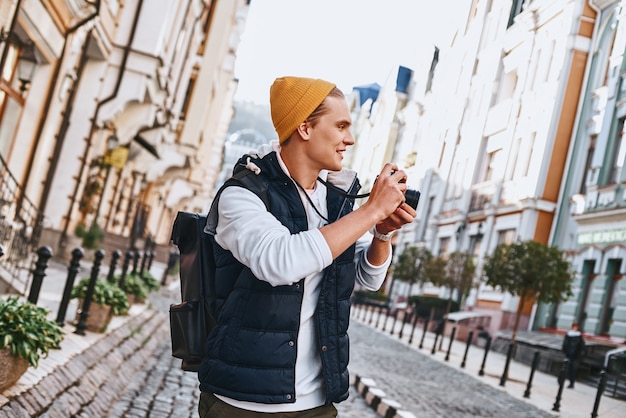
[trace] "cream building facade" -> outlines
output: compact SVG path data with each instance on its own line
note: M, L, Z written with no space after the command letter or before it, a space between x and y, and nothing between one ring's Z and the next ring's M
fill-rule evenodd
M75 234L95 226L105 234L105 249L132 248L143 250L146 243L158 243L157 256L167 256L171 223L178 210L203 211L208 203L216 180L237 82L234 77L234 63L249 4L248 0L94 0L13 0L2 2L0 9L1 42L0 123L0 154L3 160L3 218L15 237L18 229L27 244L50 247L55 255L66 254L81 243ZM37 64L31 78L24 83L20 70L33 54ZM3 247L10 249L14 241L6 233Z

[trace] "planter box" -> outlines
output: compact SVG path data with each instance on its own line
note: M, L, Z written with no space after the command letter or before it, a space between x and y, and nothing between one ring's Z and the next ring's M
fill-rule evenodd
M25 372L29 365L28 361L12 354L9 347L0 350L0 392L14 385Z
M89 315L86 322L86 329L89 331L101 333L105 332L113 315L111 306L106 305L102 305L92 302L89 308ZM76 323L80 322L80 316L82 309L83 301L80 299L80 304L81 308L77 310L76 317Z

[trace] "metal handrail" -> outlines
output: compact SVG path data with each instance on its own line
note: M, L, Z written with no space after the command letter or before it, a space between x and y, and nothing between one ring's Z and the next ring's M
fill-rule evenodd
M9 276L9 285L15 288L14 281L20 279L25 272L27 272L32 262L37 243L40 237L43 217L35 204L26 196L25 191L8 167L4 159L0 154L0 242L5 254L0 258L1 276ZM26 283L24 283L23 293L26 291Z

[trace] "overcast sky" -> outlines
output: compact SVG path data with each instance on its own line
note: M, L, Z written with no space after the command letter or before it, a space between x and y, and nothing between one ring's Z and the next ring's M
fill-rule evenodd
M377 82L381 85L401 64L417 71L420 65L428 69L435 45L441 47L450 43L454 18L458 22L470 2L464 0L252 0L237 56L235 74L239 81L236 99L268 104L269 88L275 78L285 75L292 75L326 79L337 84L346 94L355 86Z

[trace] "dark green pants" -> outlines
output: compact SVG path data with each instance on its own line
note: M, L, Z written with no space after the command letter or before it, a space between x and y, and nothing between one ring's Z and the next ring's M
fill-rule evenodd
M333 418L337 417L337 411L334 405L322 406L312 409L303 411L268 413L249 411L234 407L222 401L211 393L201 392L198 410L200 418L259 418L263 417L286 418Z

